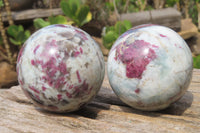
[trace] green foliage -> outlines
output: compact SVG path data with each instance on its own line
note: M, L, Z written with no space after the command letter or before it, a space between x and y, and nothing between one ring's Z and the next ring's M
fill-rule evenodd
M105 5L105 7L111 11L114 11L114 7L113 3L109 2L106 2Z
M198 11L197 6L195 2L196 1L190 1L189 12L190 17L191 17L194 24L198 25Z
M106 27L105 35L103 35L103 45L108 49L110 49L111 48L113 44L120 35L125 32L131 28L132 28L132 25L130 21L126 20L122 21L118 21L114 26Z
M45 20L41 18L36 18L38 19L34 19L33 23L35 28L38 29L45 27L51 24L49 23L51 22L45 21Z
M166 0L165 7L173 7L176 3L180 1L181 0Z
M133 4L129 4L127 11L125 11L126 0L115 0L115 4L118 12L121 14L121 13L130 12L137 11L137 10ZM113 12L114 10L114 3L112 2L106 2L106 8L110 10L110 12Z
M4 4L3 0L0 0L0 7L3 7L4 5Z
M196 56L198 57L193 57L193 67L199 69L200 69L200 55Z
M104 37L103 35L103 45L108 49L110 49L115 41L116 41L119 36L115 31L108 31Z
M15 45L19 45L19 46L23 44L30 36L31 34L29 30L24 30L24 29L22 25L11 25L10 27L9 25L7 32L9 36L12 36L10 37L9 38L10 42L14 44Z
M139 2L136 0L129 0L131 1L123 0L115 0L115 2L117 10L120 14L123 13L134 12L138 12L142 10L149 10L153 9L151 5L147 5L145 4L145 0L141 0L141 2ZM112 2L106 2L106 6L112 13L114 10L114 3Z
M89 6L86 6L88 5L82 3L81 0L63 0L60 2L60 6L64 14L68 17L73 21L76 22L74 23L80 27L92 20L92 14L91 14Z
M200 3L200 0L196 0L194 1Z
M56 16L50 16L48 19L51 25L52 24L67 24L67 20L66 17L62 16L63 15L60 15Z
M52 16L48 17L48 19L46 22L44 19L40 18L34 19L33 23L34 21L34 26L37 30L38 29L45 27L49 25L56 24L69 24L70 25L74 22L70 21L67 21L66 17L61 15L57 15L59 16Z

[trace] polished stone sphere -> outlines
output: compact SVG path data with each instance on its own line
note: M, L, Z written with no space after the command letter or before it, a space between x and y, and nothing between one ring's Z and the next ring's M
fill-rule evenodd
M17 64L18 80L20 85L27 97L31 98L35 105L43 109L55 112L69 112L77 110L81 107L86 104L96 95L100 88L102 84L104 77L104 73L105 69L103 56L101 50L96 42L85 32L78 28L72 26L66 25L52 25L41 29L33 34L25 43L21 49L18 58Z
M125 103L134 108L142 110L151 111L159 110L163 109L167 107L172 103L179 99L184 94L188 87L191 80L192 74L193 64L191 52L185 41L174 31L169 28L163 26L148 24L146 25L141 25L133 28L121 35L112 47L109 54L108 61L108 73L109 81L113 90L120 99Z

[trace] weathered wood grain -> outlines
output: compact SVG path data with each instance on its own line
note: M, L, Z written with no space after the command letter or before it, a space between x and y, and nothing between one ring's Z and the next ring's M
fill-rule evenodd
M127 20L131 21L133 26L137 26L137 25L149 23L163 25L171 28L175 30L176 31L180 31L181 29L181 13L175 9L173 8L163 8L165 9L153 10L140 12L136 13L132 13L122 14L120 16L120 20Z
M63 13L61 9L62 8L57 8L53 9L32 9L21 11L15 11L11 13L12 15L12 17L14 21L25 20L31 20L37 18L42 18L47 17L53 15L62 15ZM2 19L3 21L7 21L7 14L8 13L4 12L2 14Z
M40 109L34 106L29 99L26 98L19 86L15 86L9 89L1 89L0 92L0 131L3 133L16 133L31 132L35 133L42 132L49 132L60 133L64 132L71 133L97 133L101 132L114 133L124 133L137 132L148 133L150 132L155 133L160 132L195 133L199 133L200 129L200 70L194 68L193 73L193 77L192 81L188 90L185 94L181 99L174 103L168 108L164 110L155 112L146 112L133 109L121 102L116 96L110 88L107 76L105 77L104 82L102 86L100 91L94 100L92 101L86 106L78 111L71 113L59 114L47 112Z

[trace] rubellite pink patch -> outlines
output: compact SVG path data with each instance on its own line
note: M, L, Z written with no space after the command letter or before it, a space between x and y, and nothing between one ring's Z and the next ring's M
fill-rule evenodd
M152 25L141 25L133 28L129 30L120 36L111 49L109 54L108 61L108 73L109 81L114 92L118 95L121 100L130 106L137 109L146 110L150 111L163 109L167 107L172 103L179 99L184 93L187 89L189 85L191 79L192 71L192 57L191 52L189 48L185 42L177 33L170 29L166 27L150 24Z
M155 51L150 47L154 47L150 44L148 43L143 40L136 40L134 43L130 44L126 44L126 42L123 44L118 46L116 50L116 59L121 60L125 65L126 63L126 76L129 78L141 78L142 74L146 67L149 63L149 62L155 58L156 58L156 56ZM143 51L148 51L148 53L147 53Z
M34 104L42 108L50 111L59 112L69 112L74 111L86 104L96 95L100 88L103 81L104 75L104 61L102 53L98 45L88 34L80 29L67 25L52 25L39 30L35 33L26 41L24 45L21 49L18 58L17 64L18 80L20 85L27 97L31 98Z

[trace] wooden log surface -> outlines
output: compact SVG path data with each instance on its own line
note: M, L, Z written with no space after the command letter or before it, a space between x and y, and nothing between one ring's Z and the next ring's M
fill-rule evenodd
M135 26L142 24L150 23L163 25L166 26L167 26L177 31L179 31L181 27L181 13L175 9L173 8L163 8L165 9L153 10L140 12L128 13L124 14L120 14L120 19L118 20L127 20L131 21L132 25ZM61 8L55 8L53 9L32 9L20 11L14 11L11 13L14 21L31 20L37 18L42 18L47 17L53 15L63 15ZM8 21L6 12L3 12L2 15L2 20L4 21Z
M61 9L62 8L56 8L54 9L32 9L20 11L15 11L11 12L13 20L15 21L26 20L32 20L36 18L41 18L48 17L52 15L63 15L63 13ZM4 21L8 21L7 17L7 13L5 12L3 12L2 15L2 20Z
M44 111L34 106L30 100L26 98L19 86L15 86L9 89L0 89L0 133L25 133L29 132L34 133L63 133L106 133L131 133L133 132L150 133L170 132L175 133L200 133L200 70L194 68L193 73L193 78L188 90L182 98L176 102L166 109L161 111L153 112L146 112L133 109L126 105L118 99L112 90L109 84L107 76L105 78L102 86L100 91L94 100L92 100L89 104L78 111L70 113L60 114L52 113Z
M135 26L142 24L150 23L155 24L157 24L169 27L175 30L176 31L180 31L181 29L181 13L175 9L173 8L163 8L165 9L153 10L140 12L132 13L121 14L120 16L120 20L127 20L131 21L132 25Z

